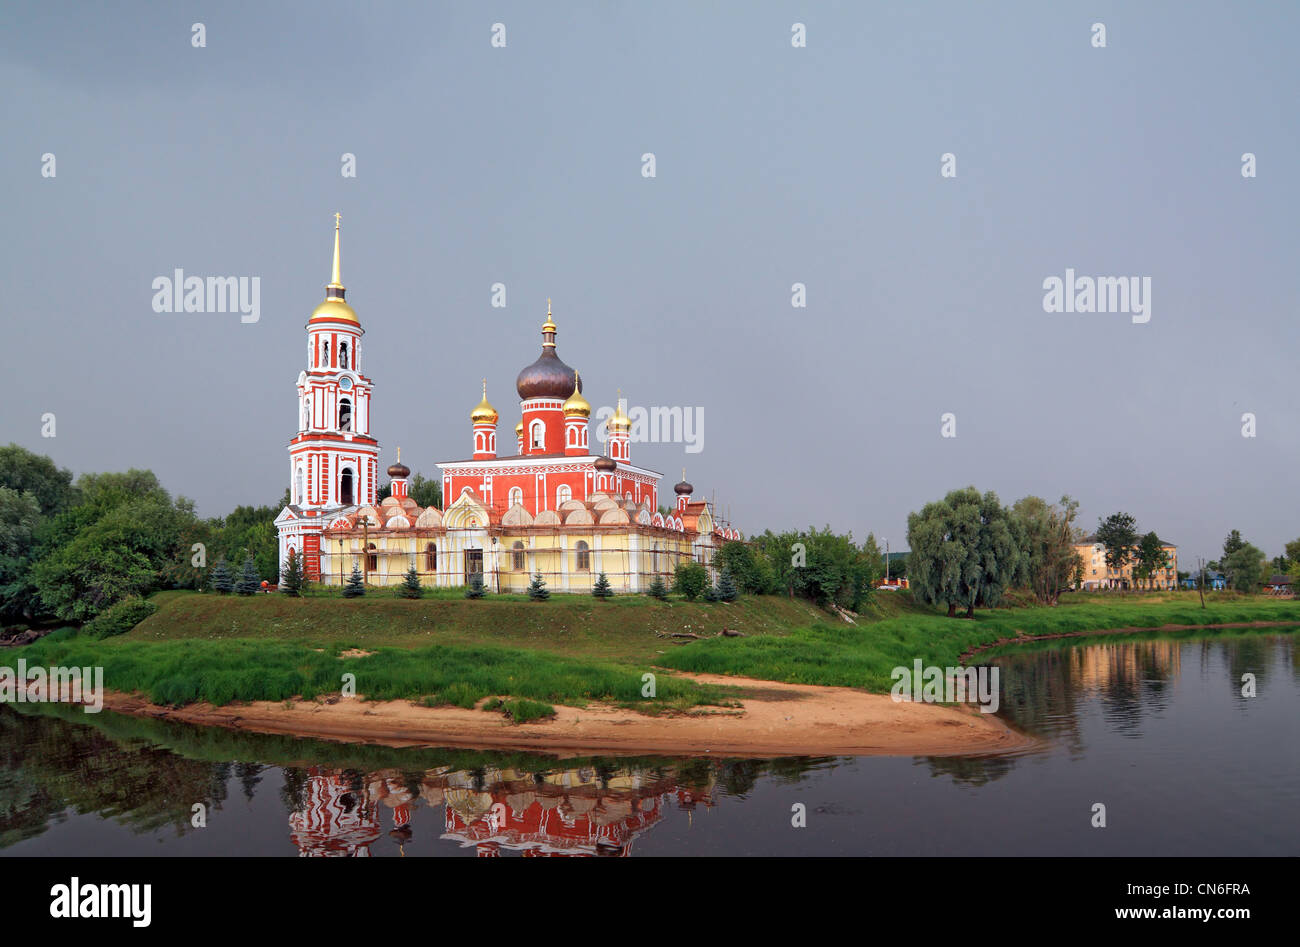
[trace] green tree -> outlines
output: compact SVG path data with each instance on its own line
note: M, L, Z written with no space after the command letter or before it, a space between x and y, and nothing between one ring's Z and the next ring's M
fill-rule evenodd
M59 469L48 456L38 455L14 443L0 448L0 486L19 493L28 492L36 499L42 516L52 516L75 504L78 492L72 485L72 473L66 469Z
M1300 538L1285 544L1285 554L1292 564L1300 563Z
M1025 557L1026 575L1029 587L1039 602L1049 605L1056 604L1061 589L1071 584L1082 570L1082 561L1074 547L1082 540L1082 530L1074 525L1079 503L1064 495L1057 506L1035 496L1026 496L1012 506L1012 516L1016 522L1017 540Z
M209 579L209 587L215 592L222 594L229 594L233 592L235 582L233 573L224 557L217 561L212 570Z
M1155 532L1148 532L1142 536L1139 542L1136 554L1136 560L1133 572L1135 579L1146 581L1149 588L1152 583L1152 577L1160 570L1167 568L1169 563L1169 558L1163 543Z
M1016 522L992 491L980 494L973 486L952 491L941 501L932 502L908 517L909 577L914 595L922 601L946 606L950 617L955 616L957 607L965 606L967 618L973 617L975 606L997 606L1006 589L1024 580L1027 574L1026 559L1019 548Z
M344 587L342 593L344 598L352 598L364 596L366 590L365 589L363 578L358 566L354 564L351 574Z
M661 575L656 574L653 578L647 590L647 594L656 599L662 601L668 599L668 588Z
M246 557L241 574L235 585L235 593L242 596L251 596L261 589L261 579L256 567L254 559L251 555Z
M42 520L40 503L36 496L28 490L21 491L0 485L0 621L18 619L27 613L27 603L34 590L30 578L34 549L34 538Z
M464 595L468 599L479 599L484 597L486 590L481 573L475 573L471 575L470 580L465 589Z
M1096 534L1096 540L1105 546L1105 560L1109 569L1119 574L1133 559L1139 543L1135 517L1124 512L1117 512L1100 521Z
M611 597L614 593L605 573L601 572L593 586L591 594L595 597L603 599Z
M408 599L418 599L422 597L423 591L416 568L413 564L405 573L403 582L399 589L399 596Z
M716 568L730 572L737 586L745 592L752 594L767 594L777 590L775 573L769 560L743 541L727 541L715 552L712 563Z
M527 589L528 597L535 601L544 601L549 598L550 592L541 573L536 573Z
M1244 542L1222 561L1223 570L1231 587L1235 590L1245 592L1257 592L1265 577L1265 560L1262 551L1248 542Z
M674 585L674 591L692 601L699 597L709 583L707 570L701 565L693 561L684 561L678 563L675 570Z
M1233 529L1225 539L1223 546L1223 561L1225 561L1234 553L1243 548L1246 544L1242 538L1239 530Z
M282 593L292 597L299 597L303 588L305 577L301 559L296 552L291 550L284 568L281 573L281 581L280 586Z

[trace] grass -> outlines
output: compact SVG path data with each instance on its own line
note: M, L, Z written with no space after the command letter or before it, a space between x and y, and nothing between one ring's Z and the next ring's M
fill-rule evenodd
M412 699L428 705L472 707L485 698L506 694L515 699L499 707L514 719L534 719L554 712L551 702L582 706L591 701L603 701L653 712L733 703L728 689L670 677L658 682L656 699L642 698L642 669L529 650L485 646L437 645L403 649L384 646L363 657L340 657L344 644L321 650L298 642L267 639L145 641L120 638L103 641L57 632L30 646L23 654L30 666L103 666L105 686L113 690L146 694L154 703L179 706L203 700L218 706L237 701L308 701L342 690L345 674L355 674L356 695L375 700Z
M661 662L668 668L692 672L735 675L796 683L860 687L884 693L892 686L891 670L898 666L911 666L919 657L925 665L956 666L961 655L970 649L1006 638L1135 627L1154 627L1183 624L1198 625L1258 621L1293 622L1300 627L1300 602L1243 597L1214 602L1201 609L1197 599L1171 592L1171 598L1110 597L1080 596L1054 608L1014 608L977 611L975 620L951 619L933 612L900 609L895 616L861 624L820 622L784 637L722 638L693 643L664 657Z

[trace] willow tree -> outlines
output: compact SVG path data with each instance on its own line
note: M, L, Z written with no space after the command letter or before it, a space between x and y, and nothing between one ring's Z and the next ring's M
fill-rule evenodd
M993 491L980 494L973 486L949 492L943 500L930 503L908 517L909 583L915 596L928 603L946 605L949 617L954 617L959 606L965 606L967 618L973 618L975 606L996 606L1009 586L1026 579L1028 562L1021 549L1018 526Z
M1068 496L1062 496L1059 505L1052 505L1037 496L1026 496L1012 506L1012 514L1016 521L1021 549L1025 556L1026 582L1037 599L1043 604L1056 605L1060 590L1075 581L1083 563L1074 547L1082 541L1083 531L1075 525L1079 504Z

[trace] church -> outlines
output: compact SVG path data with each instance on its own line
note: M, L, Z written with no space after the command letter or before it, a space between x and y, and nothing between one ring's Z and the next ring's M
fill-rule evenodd
M425 587L457 587L480 577L489 592L523 592L538 573L552 592L589 592L602 572L616 592L644 592L657 575L670 585L678 562L693 560L707 567L716 581L712 554L726 541L742 539L739 532L718 522L710 503L693 499L694 487L684 479L673 486L674 505L659 507L659 473L631 463L631 423L622 397L605 425L606 454L593 453L590 446L591 406L584 396L580 374L559 359L556 328L549 301L537 358L518 373L515 383L520 413L513 454L500 455L497 440L498 412L488 399L485 378L480 402L470 410L465 459L440 462L443 508L419 506L408 494L411 470L398 459L387 469L390 493L380 502L379 443L372 433L372 380L363 373L362 326L341 282L339 218L336 214L332 273L324 298L307 321L306 367L297 377L298 430L289 442L290 504L276 517L281 565L292 552L302 557L311 581L341 586L356 567L369 585L397 586L412 567Z

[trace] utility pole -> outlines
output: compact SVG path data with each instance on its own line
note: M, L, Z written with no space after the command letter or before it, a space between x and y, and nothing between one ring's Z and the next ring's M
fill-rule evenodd
M889 579L890 575L889 570L890 565L889 548L889 542L886 538L885 565L886 563L886 584L889 584Z
M1204 593L1205 572L1204 561L1203 557L1198 557L1198 566L1199 574L1197 583L1200 596L1201 605L1203 609L1205 608Z
M363 582L368 585L368 566L369 556L368 527L369 515L363 516L363 548L362 552L363 572Z

